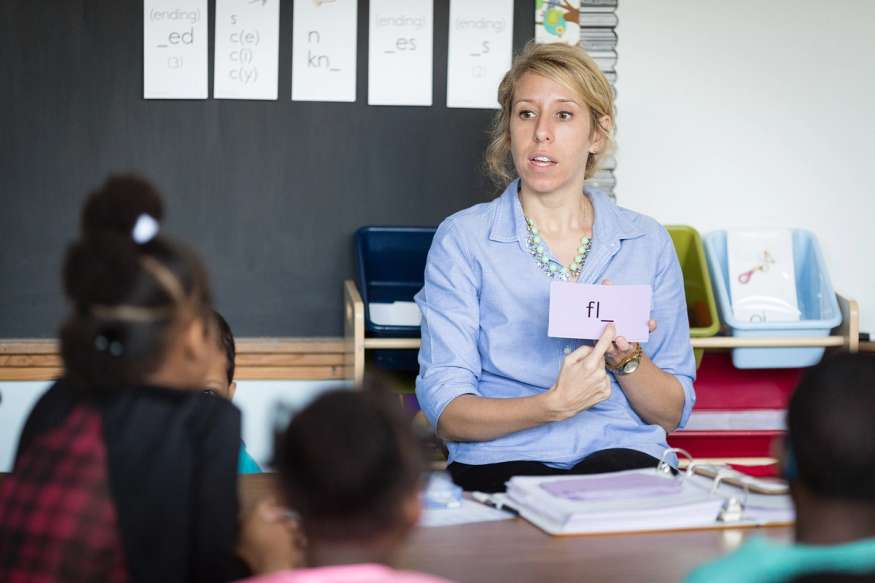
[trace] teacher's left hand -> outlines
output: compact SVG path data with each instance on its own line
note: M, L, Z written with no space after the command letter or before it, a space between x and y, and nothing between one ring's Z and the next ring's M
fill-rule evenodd
M634 352L637 343L632 343L622 336L616 336L611 345L607 350L605 354L605 359L608 366L612 367ZM657 322L652 319L648 321L648 329L651 334L657 329ZM609 279L603 280L602 285L612 285Z

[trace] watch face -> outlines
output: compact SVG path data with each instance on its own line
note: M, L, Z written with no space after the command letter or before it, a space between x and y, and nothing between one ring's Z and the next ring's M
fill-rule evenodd
M622 368L623 374L630 374L634 372L639 367L640 360L636 358L626 363Z

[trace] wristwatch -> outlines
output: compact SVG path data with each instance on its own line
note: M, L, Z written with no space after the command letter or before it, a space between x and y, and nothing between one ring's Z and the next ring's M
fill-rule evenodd
M635 372L640 365L641 355L642 353L640 344L636 343L635 348L630 354L626 356L613 366L608 366L609 370L617 376L627 375Z

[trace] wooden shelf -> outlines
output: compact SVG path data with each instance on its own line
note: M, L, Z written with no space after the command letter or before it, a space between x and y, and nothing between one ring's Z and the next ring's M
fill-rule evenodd
M840 347L847 345L847 339L841 336L811 337L789 337L785 338L773 337L756 338L741 337L716 336L704 338L691 338L690 343L693 348L726 349L731 348L776 347ZM417 338L364 338L364 349L418 349L421 345L421 340Z
M729 464L738 464L750 466L759 466L776 464L777 460L771 457L704 457L695 459L696 464L701 464L705 463L718 465ZM679 469L683 470L687 468L690 462L688 459L679 456Z
M419 349L421 345L421 340L418 338L366 338L364 341L364 345L366 349Z
M782 347L839 347L847 345L847 339L841 336L807 337L747 337L715 336L703 338L691 338L690 342L693 348L708 348L712 349Z
M346 371L344 364L344 340L340 338L241 338L237 340L236 378L240 380L331 380L348 378L351 374ZM0 381L46 381L55 379L63 375L63 365L57 341L50 339L9 339L0 341Z
M692 348L719 349L744 348L793 348L808 347L845 348L852 352L859 351L859 307L856 301L836 294L843 317L842 325L834 330L830 336L812 337L777 336L773 337L751 337L717 336L702 338L690 338ZM354 281L348 280L344 282L346 371L350 379L357 384L363 379L365 362L364 351L374 349L418 349L421 344L420 338L366 338L365 332L364 304Z

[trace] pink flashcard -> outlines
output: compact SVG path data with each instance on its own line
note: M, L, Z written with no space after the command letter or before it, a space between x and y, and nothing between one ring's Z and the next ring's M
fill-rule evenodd
M652 289L650 285L595 285L555 281L551 283L550 296L548 336L562 338L595 339L599 338L607 325L614 324L617 336L622 336L631 342L646 342L649 338L648 321L650 317Z

